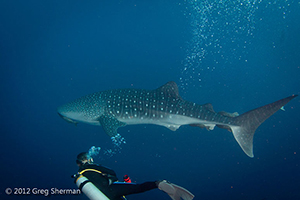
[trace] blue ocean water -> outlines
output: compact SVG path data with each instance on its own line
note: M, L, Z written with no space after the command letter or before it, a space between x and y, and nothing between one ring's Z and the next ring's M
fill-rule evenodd
M53 188L64 189L77 188L70 176L78 170L75 161L76 155L94 145L104 149L113 146L101 127L82 124L76 126L67 123L56 114L56 107L81 96L103 90L119 88L131 88L154 89L170 81L177 82L181 96L185 99L199 104L212 103L215 111L244 112L294 94L299 94L300 78L300 2L291 0L277 1L273 0L267 1L256 0L222 1L211 0L203 1L135 1L57 1L18 0L0 2L0 13L1 115L1 166L2 176L0 199L45 199L45 195L37 194L6 195L6 189L25 188L49 189ZM96 161L115 170L120 180L125 173L135 182L139 183L150 180L165 179L189 189L199 199L263 200L300 199L300 145L299 126L300 98L298 97L285 106L285 112L278 111L258 128L254 137L254 158L247 157L240 148L230 132L220 129L210 131L193 127L183 126L175 132L159 126L149 125L127 126L119 129L119 133L125 138L127 143L120 152L111 157L97 157ZM128 200L141 199L170 199L167 195L157 189L141 194L128 196ZM83 195L50 195L50 199L88 199Z

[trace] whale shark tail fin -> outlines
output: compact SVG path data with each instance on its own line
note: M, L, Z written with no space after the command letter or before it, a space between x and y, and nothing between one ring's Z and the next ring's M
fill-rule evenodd
M292 95L292 96L282 99L272 103L266 105L249 111L241 115L234 118L234 123L238 125L239 126L230 126L231 129L236 140L245 153L250 157L254 157L253 152L253 137L256 129L267 119L280 109L291 100L299 95Z

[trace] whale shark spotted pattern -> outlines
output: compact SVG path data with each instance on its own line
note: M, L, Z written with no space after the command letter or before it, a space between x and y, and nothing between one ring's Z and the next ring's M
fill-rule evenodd
M112 138L120 137L117 131L118 128L126 125L143 124L154 124L164 126L173 131L177 130L182 125L187 125L196 126L213 130L215 126L226 129L232 132L236 140L243 150L249 157L253 157L253 139L254 133L258 126L291 100L298 95L294 95L275 102L247 112L239 116L235 113L220 112L216 113L211 104L200 105L182 99L179 94L176 82L169 82L155 90L131 89L118 89L99 92L84 96L59 107L57 111L60 116L67 121L73 123L83 122L94 125L101 125L106 133Z

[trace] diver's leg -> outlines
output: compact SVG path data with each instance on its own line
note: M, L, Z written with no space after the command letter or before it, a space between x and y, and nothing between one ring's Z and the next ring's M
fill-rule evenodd
M141 184L130 183L116 182L109 186L110 193L116 197L120 197L126 195L140 193L157 188L157 185L155 181L151 182L145 182Z

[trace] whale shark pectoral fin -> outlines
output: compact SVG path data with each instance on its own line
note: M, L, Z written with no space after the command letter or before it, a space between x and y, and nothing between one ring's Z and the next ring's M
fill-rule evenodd
M107 115L103 115L99 117L98 120L103 128L105 132L108 136L113 137L117 135L117 129L126 125L125 123L121 122L114 117L112 116Z

